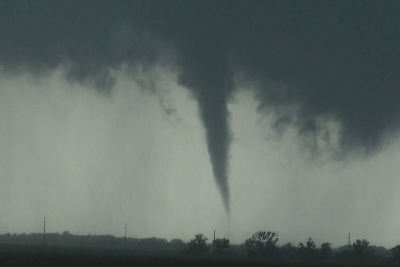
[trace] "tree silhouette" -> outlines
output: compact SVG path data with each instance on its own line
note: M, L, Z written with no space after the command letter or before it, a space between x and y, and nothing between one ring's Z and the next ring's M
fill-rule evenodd
M262 231L258 231L250 238L245 241L246 251L250 256L255 255L260 255L270 257L276 256L277 248L276 242L277 243L279 239L277 233L268 231L269 232Z
M228 239L223 238L221 239L215 239L217 240L213 241L213 244L215 244L216 249L215 253L218 255L221 255L224 249L228 249L230 246L229 244L230 240Z
M331 243L326 242L326 243L321 244L321 248L320 251L321 257L323 260L327 260L329 257L331 253Z
M304 245L301 241L298 246L299 248L299 254L300 258L306 259L309 260L315 258L315 250L316 246L314 241L313 241L311 237L310 236L306 243L306 245Z
M177 238L173 239L168 243L172 246L176 248L178 248L182 249L184 246L184 242L180 239L175 239Z
M400 261L400 245L396 245L398 246L394 247L391 249L392 253L393 259L397 261Z
M310 236L309 239L308 238L306 245L307 243L307 249L312 250L313 248L314 250L316 246L315 243L311 238Z
M368 249L369 243L367 240L363 239L361 240L357 239L356 242L353 243L353 254L358 261L364 261L366 256L368 255Z
M207 242L208 239L202 234L197 234L194 239L192 239L188 242L188 246L189 248L187 252L194 254L201 254L205 253L209 251L209 247L206 246Z
M296 248L291 242L287 243L280 248L280 253L281 259L288 260L295 260L297 257L297 253Z

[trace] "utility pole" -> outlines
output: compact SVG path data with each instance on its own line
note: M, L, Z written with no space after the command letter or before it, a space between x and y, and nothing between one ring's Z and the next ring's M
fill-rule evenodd
M215 228L214 231L214 240L213 244L214 248L214 253L216 249L215 246L216 248L215 239Z
M348 251L351 252L351 246L350 233L349 234L348 241L349 239L348 246Z
M125 244L125 254L127 254L127 225L125 222L125 232L124 236Z
M44 217L43 226L43 250L45 247L45 235L46 231L45 233L46 226L45 219Z

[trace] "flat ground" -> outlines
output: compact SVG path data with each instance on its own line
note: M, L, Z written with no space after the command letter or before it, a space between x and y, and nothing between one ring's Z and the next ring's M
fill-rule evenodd
M129 255L119 255L115 253L111 254L98 252L94 253L60 252L42 252L38 251L34 252L20 251L4 251L0 253L0 266L75 266L114 266L191 266L251 266L285 266L289 267L312 266L328 266L332 267L355 266L361 266L357 265L330 263L313 263L273 262L263 262L241 258L192 257L190 256L172 255L148 254L142 255L137 253Z

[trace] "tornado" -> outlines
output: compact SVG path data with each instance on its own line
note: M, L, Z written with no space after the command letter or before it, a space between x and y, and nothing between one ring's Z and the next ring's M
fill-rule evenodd
M228 215L230 215L230 197L228 179L228 169L229 165L228 160L231 137L228 122L229 113L227 107L227 102L225 97L220 94L203 94L198 100L200 116L206 131L206 141L214 178L222 197L223 204Z
M183 59L180 63L182 67L178 82L191 91L198 104L199 116L206 131L206 142L213 174L215 182L220 192L224 206L229 218L230 214L230 196L228 179L229 167L229 150L231 142L231 133L229 125L229 116L228 103L234 89L233 76L225 57L221 50L205 46L204 48L195 47L184 54Z

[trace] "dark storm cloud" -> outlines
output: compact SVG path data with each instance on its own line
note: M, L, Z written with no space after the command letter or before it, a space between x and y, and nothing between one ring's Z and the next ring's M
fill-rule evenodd
M71 2L61 1L1 1L0 8L1 15L0 24L1 41L0 46L0 60L6 71L19 72L27 70L38 74L61 65L67 69L66 77L72 81L92 83L99 91L106 92L112 88L114 81L109 71L111 67L118 69L124 63L133 68L139 65L146 68L154 64L160 53L163 49L157 41L147 32L134 30L129 23L130 21L119 16L118 11L126 12L123 6L119 9L110 7L109 3L98 1L75 1Z
M326 117L333 118L341 123L340 150L346 152L362 148L370 152L380 148L385 134L398 132L400 109L399 77L400 33L399 5L397 1L155 1L2 1L0 5L0 64L10 73L26 70L38 73L60 66L65 66L69 80L93 83L100 91L109 92L114 82L109 68L117 69L124 63L133 70L137 67L150 68L155 64L166 64L168 45L173 46L176 57L171 64L179 70L178 82L190 90L198 102L200 115L207 132L207 143L214 175L223 197L225 205L229 211L229 194L227 178L230 135L227 104L234 91L233 74L240 73L245 81L258 85L254 88L260 111L273 111L277 115L275 125L278 131L291 124L298 127L300 135L308 134L315 135L321 130L317 120Z
M260 101L260 110L274 110L278 115L277 126L284 122L295 121L300 134L319 132L317 118L328 117L337 119L341 124L340 146L343 152L361 148L368 152L376 151L382 143L383 134L396 132L398 128L400 92L399 60L400 52L400 27L398 13L400 9L398 2L392 1L379 2L375 1L276 1L267 5L254 7L247 17L242 17L248 27L248 33L243 29L241 38L237 39L237 47L234 51L237 67L246 72L250 80L257 80L260 84L255 94ZM298 110L294 113L290 107L298 105Z

